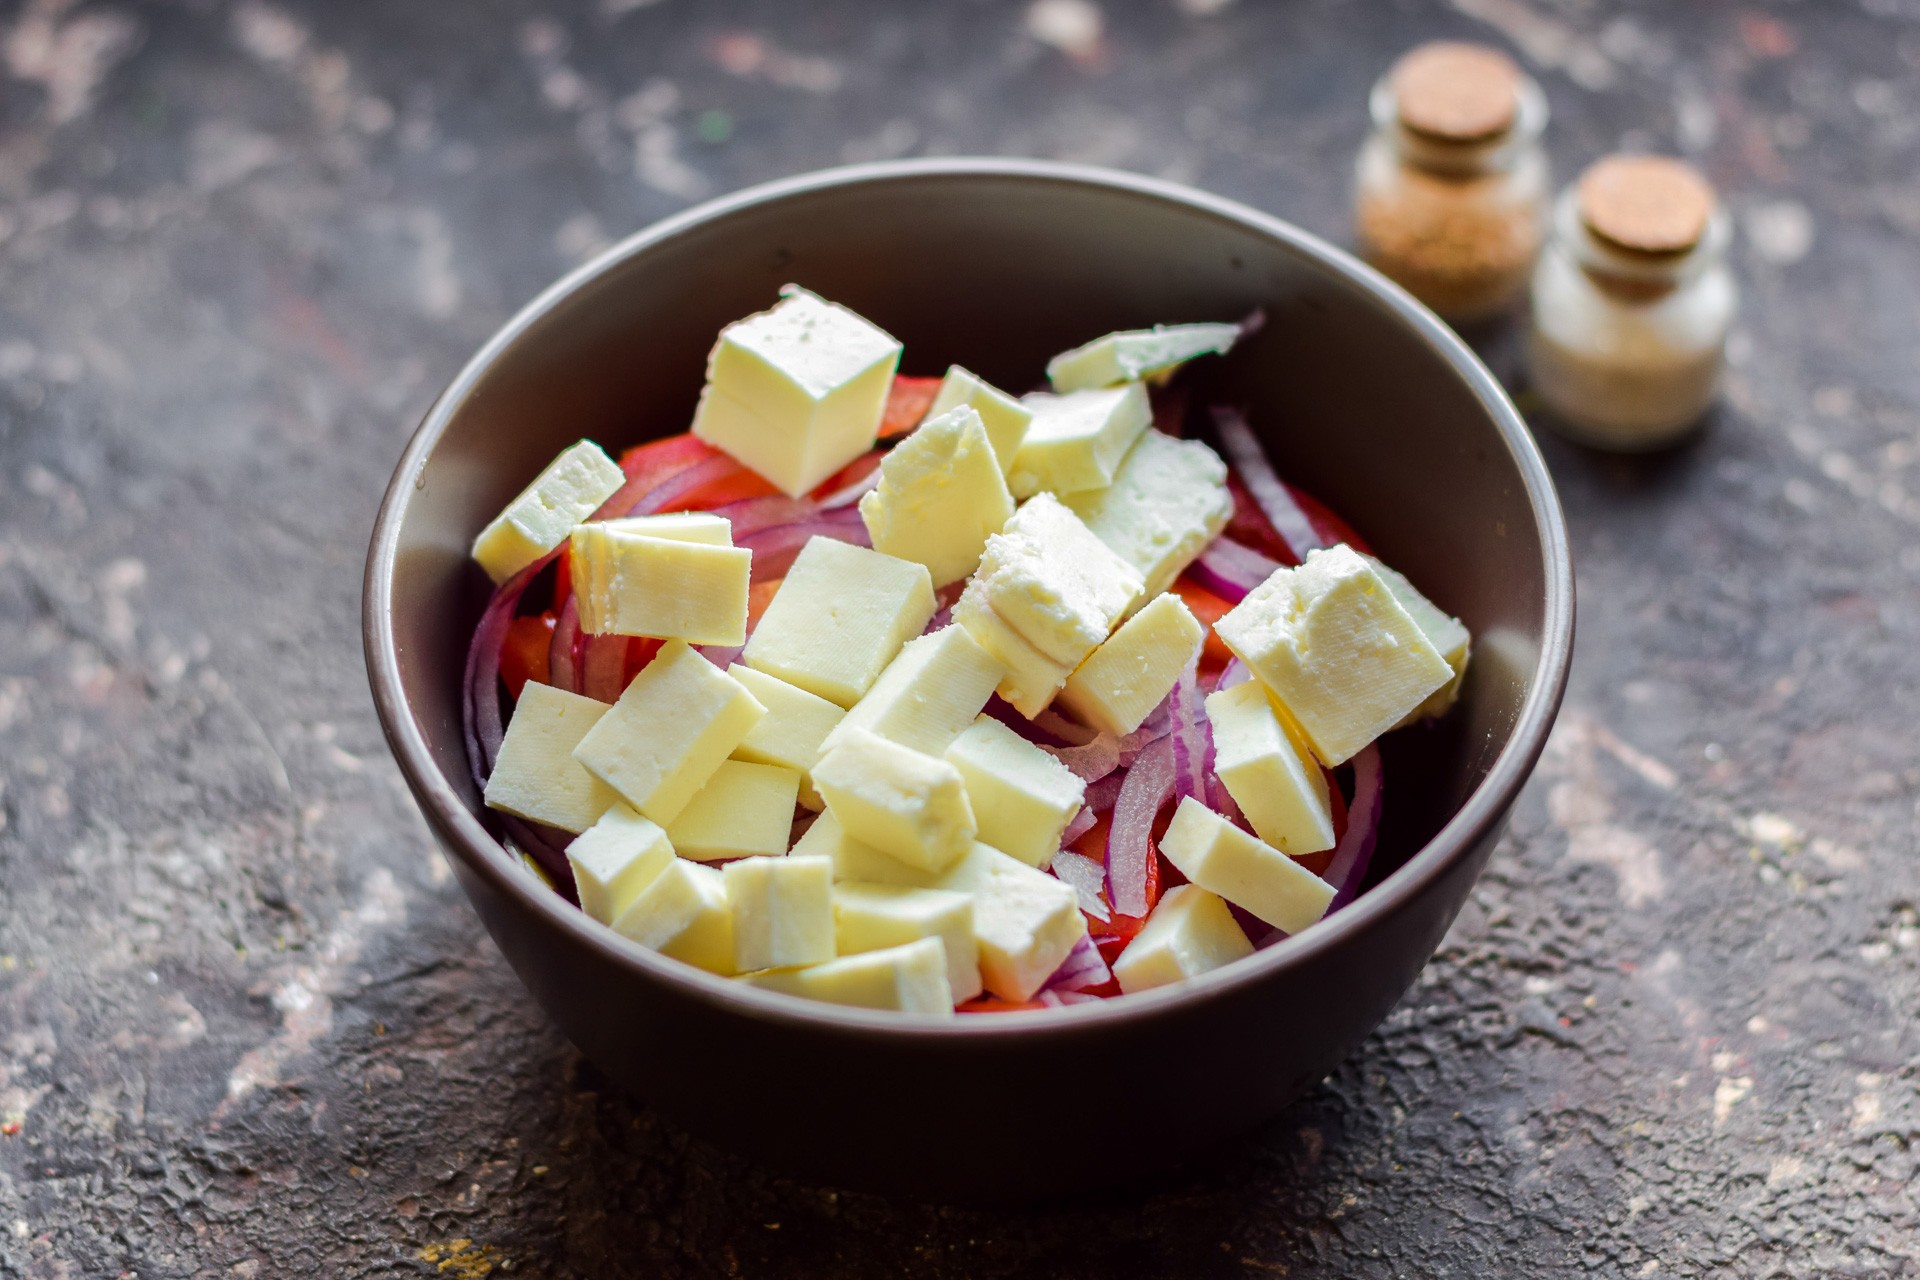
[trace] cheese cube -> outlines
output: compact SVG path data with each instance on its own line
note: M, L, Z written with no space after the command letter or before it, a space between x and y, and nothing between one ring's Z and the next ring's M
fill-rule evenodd
M1191 881L1288 933L1295 933L1323 917L1334 896L1335 888L1278 850L1240 829L1192 797L1183 797L1160 844L1160 851Z
M947 967L941 939L930 937L896 947L843 957L805 968L751 974L740 980L765 988L829 1003L943 1017L954 1017L954 997L947 980Z
M733 915L735 963L738 972L813 964L834 958L836 946L831 864L825 857L751 857L728 863L721 869Z
M1364 557L1427 639L1440 653L1454 673L1452 678L1411 713L1402 724L1443 714L1457 698L1470 654L1471 636L1465 625L1433 604L1402 575L1372 557Z
M1220 534L1233 513L1233 500L1226 483L1227 467L1214 451L1199 441L1183 440L1152 430L1143 433L1121 464L1110 487L1067 495L1062 499L1102 541L1143 575L1147 599L1167 589L1187 566Z
M677 537L661 537L635 531L631 522L584 523L575 531L569 548L570 566L582 629L590 633L682 639L694 644L737 646L745 643L752 551Z
M1302 567L1278 569L1214 625L1218 636L1267 686L1300 729L1317 757L1329 767L1344 762L1406 717L1454 677L1453 670L1365 559L1344 544L1310 553Z
M1008 1001L1029 1000L1058 968L1087 929L1074 890L1063 882L984 844L978 843L934 884L936 888L972 895L975 931L983 983L987 991Z
M1253 953L1254 949L1221 897L1190 883L1170 889L1154 908L1141 932L1128 944L1111 968L1123 992L1131 993L1174 983L1222 966Z
M947 372L927 413L927 419L935 418L963 405L973 408L980 416L995 458L1003 474L1010 469L1031 423L1033 414L1017 400L992 386L959 365L952 365Z
M1096 648L1067 681L1060 696L1062 703L1085 723L1116 735L1132 734L1167 695L1202 648L1206 630L1178 596L1170 593L1158 596Z
M1049 380L1055 390L1064 392L1102 387L1169 374L1179 365L1200 355L1227 352L1240 336L1240 326L1232 324L1191 323L1112 333L1052 358L1046 367Z
M815 536L802 549L746 645L743 656L747 664L843 707L851 707L866 691L907 640L922 633L935 610L932 582L924 566L827 537Z
M611 710L606 704L537 682L527 682L515 707L483 795L487 806L579 834L590 827L621 797L573 758L575 748Z
M986 601L984 590L977 578L969 583L952 610L954 623L967 631L1006 671L997 688L1000 696L1029 718L1037 715L1048 705L1063 686L1072 669L1053 661L1004 623Z
M912 866L871 846L850 838L831 812L822 812L792 848L792 856L827 856L833 864L835 880L919 887L927 887L939 874Z
M497 584L506 580L555 548L625 482L624 472L591 441L582 440L563 451L476 537L471 553Z
M1089 655L1142 592L1140 574L1111 551L1067 508L1050 494L1042 494L1022 506L1001 532L990 539L970 590L977 587L998 618L1051 661L1072 670Z
M600 527L624 533L725 547L733 545L730 519L710 512L690 511L623 517L592 523Z
M949 626L909 641L825 743L828 751L853 730L864 730L929 755L940 755L980 713L1004 675L1004 668L961 626Z
M975 570L988 536L1001 530L1015 508L978 412L965 405L925 421L882 459L878 484L860 499L859 510L876 551L925 565L937 587L964 578Z
M1109 389L1079 391L1064 395L1030 393L1021 402L1034 416L1007 476L1010 491L1020 499L1044 491L1062 494L1108 486L1123 458L1150 423L1151 409L1144 385L1136 382Z
M767 708L767 713L750 731L733 753L737 759L789 768L801 773L800 803L816 810L821 806L807 776L823 752L825 740L846 714L842 707L741 663L735 663L727 671Z
M1215 772L1258 836L1285 854L1299 856L1328 849L1336 845L1328 785L1325 775L1298 732L1279 715L1260 680L1250 680L1207 696L1205 703L1215 747Z
M961 772L975 816L980 840L1036 868L1046 868L1060 848L1060 837L1085 800L1085 784L1055 756L1024 739L1001 722L983 714L947 750L944 757Z
M928 872L942 870L966 853L974 841L975 823L960 773L947 762L856 729L825 754L814 770L814 782L847 835Z
M732 909L721 870L676 857L613 923L615 931L644 946L716 974L730 975L738 971L735 965Z
M707 379L691 428L694 435L722 449L793 497L803 494L873 446L902 348L897 341L855 313L789 285L777 306L725 327L709 357Z
M790 835L800 778L798 771L774 765L725 760L667 826L667 833L679 855L703 862L757 855L785 856Z
M766 712L744 687L680 640L672 641L636 676L611 709L573 750L573 758L618 792L634 809L664 826L671 822Z
M836 946L842 956L879 950L929 937L938 937L943 945L952 1000L957 1003L975 998L983 990L978 960L978 946L973 933L973 901L968 895L946 891L884 884L842 883L833 888L833 906Z
M569 843L566 850L581 908L588 916L609 926L675 857L674 848L663 828L624 805L616 802L592 827Z

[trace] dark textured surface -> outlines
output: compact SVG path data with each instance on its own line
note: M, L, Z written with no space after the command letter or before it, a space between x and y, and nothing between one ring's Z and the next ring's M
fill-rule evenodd
M1739 6L1456 0L1455 5L1106 3L1104 39L1062 50L1024 5L697 5L690 0L535 5L20 1L0 6L0 1178L0 1276L673 1275L1910 1276L1920 1249L1919 872L1915 868L1920 622L1920 10L1909 0ZM407 430L466 354L523 299L599 244L703 194L852 157L977 150L1094 160L1190 180L1339 237L1365 85L1401 46L1435 33L1492 35L1528 55L1552 94L1561 171L1620 141L1696 155L1735 208L1747 306L1725 408L1703 441L1673 457L1627 464L1549 445L1575 537L1582 611L1575 679L1553 748L1465 917L1403 1008L1316 1095L1211 1162L1124 1193L1010 1214L902 1205L781 1183L666 1128L601 1083L538 1018L453 888L380 743L359 666L357 581L372 509ZM1126 1159L1124 1115L1092 1162ZM1142 1081L1142 1105L1180 1105Z

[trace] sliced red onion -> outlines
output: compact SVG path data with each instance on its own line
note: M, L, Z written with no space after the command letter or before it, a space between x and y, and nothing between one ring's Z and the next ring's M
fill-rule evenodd
M1242 414L1231 408L1216 406L1213 411L1216 429L1228 458L1269 522L1300 560L1304 561L1307 553L1325 545L1307 516L1285 484L1280 480L1258 440Z
M585 636L581 646L580 674L581 690L587 697L609 704L617 700L624 689L629 637L622 635L590 635Z
M581 690L578 652L582 634L578 617L577 598L570 596L557 619L549 650L549 683L555 687L578 694Z
M629 480L588 519L601 520L657 513L686 494L714 481L733 475L740 470L740 464L725 455L718 454L661 477L658 473L644 474Z
M463 727L469 763L476 785L484 790L504 735L498 685L501 656L505 635L530 575L522 573L497 590L477 626L469 648L463 680Z
M1032 721L1035 727L1071 745L1085 745L1094 741L1099 735L1098 731L1070 720L1049 706L1043 709Z
M1105 882L1104 871L1100 864L1085 856L1064 849L1054 857L1050 868L1060 880L1074 888L1079 898L1082 911L1103 923L1111 920L1111 912L1102 895ZM1082 810L1083 815L1089 818L1089 828L1092 824L1091 810Z
M1281 566L1261 552L1221 535L1215 539L1186 570L1200 585L1236 605Z
M1215 691L1222 691L1236 686L1252 678L1251 670L1237 656L1230 659L1215 681Z
M1336 894L1328 910L1330 914L1349 903L1358 895L1377 844L1378 829L1383 806L1383 776L1381 759L1377 744L1371 744L1353 758L1354 794L1348 808L1348 826L1323 877L1336 888Z
M1046 1007L1067 1007L1073 1005L1100 1001L1103 997L1083 991L1069 991L1043 990L1036 995L1036 1002Z
M737 662L744 651L744 646L695 646L696 651L721 670L725 670Z
M1147 912L1146 887L1149 861L1153 856L1152 829L1160 811L1173 794L1175 782L1174 754L1171 737L1161 739L1143 752L1127 774L1115 803L1108 839L1106 865L1109 900L1117 913L1142 918Z
M1197 685L1197 658L1188 664L1171 694L1172 724L1171 738L1174 764L1174 799L1192 795L1206 804L1209 800L1207 781L1212 771L1213 753L1211 735Z
M1085 744L1062 747L1042 746L1084 782L1096 782L1114 772L1121 764L1120 739L1109 734L1101 733Z
M1088 785L1085 792L1083 812L1105 814L1113 810L1125 781L1126 772L1117 771L1104 778Z
M1043 992L1069 993L1104 984L1112 979L1112 974L1097 947L1087 935L1083 934L1054 973L1041 988Z
M1095 826L1098 819L1098 812L1084 804L1063 830L1059 843L1063 849L1071 845Z

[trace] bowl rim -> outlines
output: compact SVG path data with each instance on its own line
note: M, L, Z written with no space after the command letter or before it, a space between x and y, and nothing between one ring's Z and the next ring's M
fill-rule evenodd
M1160 179L1101 167L1032 159L961 157L871 162L823 169L762 183L706 201L640 229L549 285L491 336L431 404L402 454L377 511L363 582L362 633L370 685L385 736L406 781L444 844L498 893L592 948L722 1015L835 1032L908 1038L1073 1037L1192 1011L1345 943L1406 906L1502 822L1544 748L1567 683L1573 640L1574 584L1567 530L1547 467L1522 417L1492 374L1458 336L1410 294L1352 255L1291 223L1233 200ZM1329 919L1238 962L1179 983L1117 998L1021 1012L1019 1017L939 1017L854 1008L810 1001L708 973L648 950L593 921L533 877L485 827L440 772L403 693L388 605L401 525L424 464L451 420L497 361L528 331L579 290L636 256L729 215L802 196L875 184L971 178L1100 189L1120 196L1177 206L1268 237L1335 273L1391 311L1457 372L1491 417L1523 484L1544 555L1543 635L1531 686L1509 737L1485 776L1437 833L1386 879Z

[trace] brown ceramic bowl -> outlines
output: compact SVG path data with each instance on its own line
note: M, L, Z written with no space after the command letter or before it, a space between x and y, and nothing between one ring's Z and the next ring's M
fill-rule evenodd
M1435 950L1488 856L1548 734L1569 668L1573 598L1566 534L1547 472L1512 404L1467 347L1407 295L1344 253L1251 208L1147 178L1029 161L942 160L860 166L786 180L715 201L642 231L550 288L489 341L433 406L402 457L377 519L365 581L364 637L373 693L393 752L468 896L514 969L561 1029L608 1075L687 1128L807 1179L935 1198L1017 1200L1174 1163L1266 1118L1320 1080L1382 1020ZM767 306L789 280L853 307L905 342L907 372L936 374L958 361L1005 388L1035 386L1049 355L1109 330L1267 311L1267 327L1229 358L1195 366L1205 394L1246 405L1280 472L1341 511L1384 558L1473 628L1477 648L1460 704L1441 725L1388 738L1386 819L1371 888L1355 905L1294 938L1187 984L1097 1004L939 1022L810 1003L715 978L620 940L534 881L497 842L464 760L459 704L463 656L488 587L466 552L474 533L563 446L585 435L613 450L686 427L702 382L705 355L722 324ZM1124 1167L1081 1154L1115 1149L1116 1134L1131 1157Z

